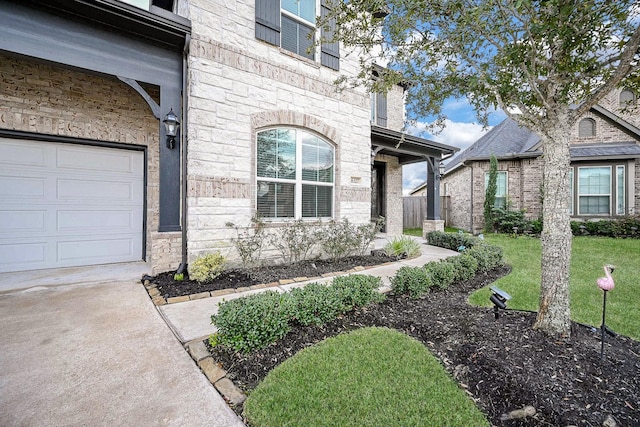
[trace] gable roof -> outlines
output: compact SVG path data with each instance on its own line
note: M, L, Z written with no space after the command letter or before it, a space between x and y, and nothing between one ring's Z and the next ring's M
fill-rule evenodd
M539 157L542 153L540 136L527 128L520 125L511 118L506 118L456 157L445 166L445 175L461 166L465 161L489 160L492 154L498 159L518 159ZM579 145L574 145L570 148L571 160L584 160L596 158L619 159L640 157L640 147L634 139L640 142L640 129L603 107L597 105L591 108L591 112L601 117L632 137L629 141L614 143L599 143Z

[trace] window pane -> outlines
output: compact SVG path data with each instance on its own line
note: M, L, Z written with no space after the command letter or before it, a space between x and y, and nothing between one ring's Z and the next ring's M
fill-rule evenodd
M281 47L299 55L310 59L314 59L314 52L312 48L308 53L307 49L311 48L314 42L314 37L309 38L314 31L313 28L308 27L301 24L282 14L281 27Z
M286 179L295 179L295 161L296 153L295 130L270 130L258 134L257 151L257 177L264 177Z
M574 210L574 191L573 172L573 168L569 168L569 191L570 197L569 214L573 216Z
M324 186L304 185L302 187L302 217L331 217L332 213L333 187Z
M506 197L507 193L507 173L505 172L499 172L498 171L496 183L497 181L497 186L496 197Z
M316 11L315 9L316 5L315 0L281 0L281 7L285 10L310 22L315 24L316 15Z
M616 214L620 215L624 215L626 206L625 205L625 170L624 166L617 166L617 188L616 195L617 205Z
M333 182L333 148L328 144L316 137L306 133L302 133L302 179L308 181Z
M119 0L125 3L127 3L146 10L150 10L149 9L150 0Z
M579 168L579 195L610 195L611 171L610 167L595 167L593 168Z
M269 218L293 218L294 212L295 184L288 184L263 181L258 182L257 199L257 208L258 212L262 217Z
M580 214L602 214L609 215L609 196L579 196L579 210Z
M579 122L579 137L587 137L594 136L595 134L595 121L587 118L588 119L584 119Z

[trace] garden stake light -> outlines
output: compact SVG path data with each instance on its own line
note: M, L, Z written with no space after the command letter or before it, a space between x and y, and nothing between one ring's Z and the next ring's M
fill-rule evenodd
M598 287L604 291L603 304L603 310L601 330L601 360L604 361L604 347L606 326L605 324L606 306L606 302L607 292L613 289L615 285L611 274L614 270L614 266L606 264L604 265L605 277L597 278L597 283Z
M492 293L490 300L494 305L494 314L496 321L499 317L499 309L503 309L503 310L507 308L506 302L511 299L511 296L506 292L494 286L491 286L490 289Z

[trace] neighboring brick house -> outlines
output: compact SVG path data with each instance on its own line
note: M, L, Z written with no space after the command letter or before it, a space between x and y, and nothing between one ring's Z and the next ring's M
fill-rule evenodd
M640 119L635 108L637 104L636 96L631 90L614 90L575 124L570 140L571 166L568 176L571 194L571 218L578 220L606 219L636 214L640 206ZM504 206L508 203L513 209L524 209L528 218L535 219L541 216L542 191L542 155L540 138L534 133L507 118L447 164L441 184L441 195L444 201L442 215L448 226L456 227L478 233L484 226L483 208L490 155L495 155L498 160L497 194L496 205Z
M399 85L387 93L370 95L364 88L337 90L333 82L342 74L355 75L359 66L357 55L344 56L337 43L325 43L313 49L306 35L327 35L315 26L315 17L327 11L324 1L253 0L232 2L220 0L0 0L0 149L0 194L4 200L0 212L0 272L145 260L153 273L175 269L205 252L220 250L225 256L234 257L231 241L236 232L225 224L247 225L257 211L270 223L270 230L296 218L313 221L346 218L359 225L382 213L387 219L387 233L402 232L401 165L427 159L434 174L441 158L454 152L455 148L403 134L404 118L404 89ZM172 110L182 124L176 138L168 138L163 122ZM433 204L429 219L437 222L437 186L432 186Z

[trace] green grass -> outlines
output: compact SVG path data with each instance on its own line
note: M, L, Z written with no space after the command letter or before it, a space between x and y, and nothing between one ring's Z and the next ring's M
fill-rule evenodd
M603 292L596 286L596 278L604 276L603 264L612 264L617 267L613 275L616 286L607 296L607 326L619 333L640 339L640 250L640 241L636 239L620 239L578 236L573 238L572 251L570 291L571 299L571 315L573 320L583 323L600 326L602 318L602 306ZM512 266L512 273L493 284L508 292L513 297L508 303L509 308L532 310L537 311L539 301L541 268L541 251L539 239L525 237L513 238L504 235L488 234L484 236L489 243L501 246L504 250L505 261ZM469 301L474 305L490 306L489 298L490 292L487 286L471 295Z
M403 234L408 235L419 237L422 237L422 228L408 228L403 230Z
M440 364L421 343L399 332L384 328L365 328L340 335L303 350L274 369L251 394L245 404L245 414L253 427L269 427L302 426L306 427L335 426L347 427L384 426L489 426L488 422L482 413L448 375Z

